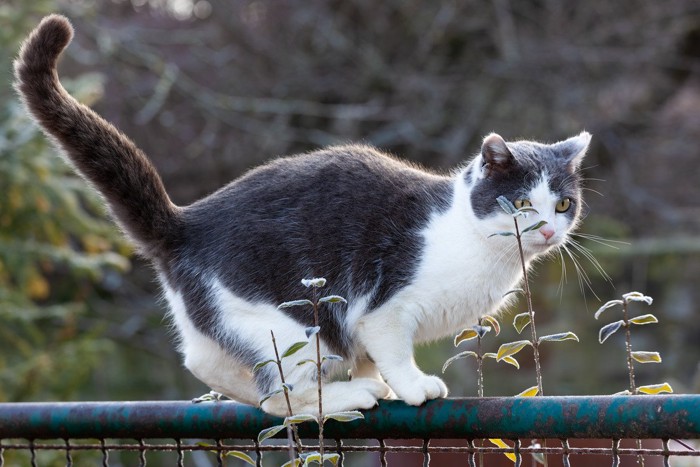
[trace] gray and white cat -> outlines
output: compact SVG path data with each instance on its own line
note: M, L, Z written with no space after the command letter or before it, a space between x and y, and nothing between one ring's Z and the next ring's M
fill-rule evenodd
M413 344L449 336L474 323L480 315L497 313L506 303L502 295L522 278L514 239L488 235L513 228L512 217L502 211L495 199L502 194L519 206L531 204L539 213L529 215L530 222L547 221L543 227L524 236L524 251L528 262L564 244L582 209L579 167L591 139L587 132L552 145L524 141L506 142L494 133L485 138L479 155L449 176L431 173L401 161L368 146L346 145L276 160L255 169L211 195L184 208L172 204L154 168L143 153L117 129L66 93L57 78L56 61L73 36L72 26L64 17L53 15L44 19L23 45L15 66L15 86L33 117L66 154L75 167L104 197L119 225L156 268L175 324L186 368L210 387L239 401L257 406L262 396L280 385L276 369L269 365L254 375L253 364L274 357L269 331L274 330L280 349L305 338L304 329L313 324L312 310L298 307L281 310L276 306L285 301L309 296L299 279L322 276L329 281L324 292L344 296L349 303L331 305L320 314L322 352L342 355L352 371L353 380L330 382L325 386L324 407L328 411L371 408L379 399L394 395L412 405L447 395L447 387L438 377L422 373L413 360ZM318 404L314 367L289 361L284 366L287 383L292 383L291 402L295 412L314 412ZM265 411L280 415L287 413L283 398L278 395L261 404ZM296 354L300 359L313 358L311 345Z

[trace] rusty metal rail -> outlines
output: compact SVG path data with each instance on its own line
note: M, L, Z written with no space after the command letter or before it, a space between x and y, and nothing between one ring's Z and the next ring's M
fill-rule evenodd
M345 465L369 465L366 457L354 462L352 455L376 455L375 464L388 466L387 455L422 457L426 466L432 455L461 456L462 464L485 465L477 459L490 455L489 465L500 465L504 453L512 453L522 463L522 456L538 453L558 457L567 465L571 456L586 455L590 458L606 454L618 466L620 456L655 456L668 466L671 457L700 459L700 453L679 440L700 439L700 395L666 395L661 396L593 396L514 398L462 398L431 401L421 407L412 407L398 401L384 401L376 408L364 413L365 419L346 423L330 421L324 426L328 450L340 453ZM161 402L0 403L0 465L40 465L41 454L54 452L65 458L65 465L96 465L97 458L102 457L102 465L109 465L110 456L133 453L138 459L120 460L121 465L146 465L146 452L150 456L148 465L187 465L184 454L216 456L214 465L226 465L226 455L234 450L248 452L256 465L262 465L263 453L287 451L285 440L257 442L258 432L282 421L255 408L231 402L211 402L196 404L186 401ZM313 423L303 423L298 428L307 448L311 450L318 431ZM496 447L482 440L491 438L510 440L507 447ZM89 451L94 455L84 464L72 460ZM178 457L160 463L157 456L167 451ZM579 440L608 440L606 445L584 445ZM532 439L551 440L542 446L531 443ZM436 465L452 465L447 456ZM3 450L11 460L3 464ZM24 452L23 462L13 463ZM196 440L215 440L202 444ZM397 458L399 465L409 465Z

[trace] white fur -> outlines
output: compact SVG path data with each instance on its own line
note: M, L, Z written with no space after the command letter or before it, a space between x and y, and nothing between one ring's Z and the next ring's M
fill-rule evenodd
M349 305L344 324L355 343L350 363L354 379L350 381L326 383L324 400L325 412L372 407L378 399L395 395L410 404L418 405L429 399L447 396L447 388L438 377L424 374L416 365L413 356L413 344L446 337L474 324L481 315L497 313L504 305L503 293L511 288L521 279L521 268L515 240L511 237L488 236L498 231L513 231L513 218L505 213L497 213L485 219L477 219L471 209L469 191L463 176L468 167L454 179L454 203L447 211L434 215L423 232L425 250L414 281L373 312L365 313L370 296L361 297ZM251 370L238 362L213 341L196 330L187 317L182 296L166 287L165 293L171 307L173 320L180 333L181 349L185 356L185 365L200 379L214 389L237 400L256 405L262 396L254 384ZM271 304L250 302L235 295L216 278L209 280L210 293L218 305L218 337L244 336L247 345L268 359L274 359L270 330L274 331L280 353L295 342L306 340L303 326ZM524 234L523 243L528 260L563 241L569 227L567 217L554 212L558 200L549 188L545 174L528 195L538 212L518 221L521 229L544 219L554 232L548 241L541 232L533 231ZM313 341L292 357L284 360L283 367L286 381L295 387L290 395L293 412L316 412L318 403L314 364L296 366L297 361L316 358ZM266 400L262 409L277 415L286 415L288 409L283 397L278 395ZM328 346L321 340L321 354L329 353Z

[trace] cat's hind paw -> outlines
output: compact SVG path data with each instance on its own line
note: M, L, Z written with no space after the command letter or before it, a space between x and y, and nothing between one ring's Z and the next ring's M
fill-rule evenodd
M439 398L443 398L447 396L448 390L444 382L437 376L423 374L418 377L406 382L398 387L394 386L393 389L398 397L410 405L417 406L422 405L425 401Z

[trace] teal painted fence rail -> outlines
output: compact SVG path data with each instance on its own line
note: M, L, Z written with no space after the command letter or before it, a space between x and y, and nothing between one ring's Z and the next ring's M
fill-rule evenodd
M619 439L629 438L700 439L700 395L666 395L662 396L600 396L512 398L461 398L430 401L422 407L410 407L399 401L384 401L376 408L364 413L366 419L347 423L328 422L325 427L325 437L332 439L402 439L557 438L596 438ZM215 438L255 439L260 430L281 423L280 419L268 415L255 408L231 402L211 402L196 404L186 401L170 402L88 402L66 403L0 403L0 438L48 439L91 438ZM301 436L311 438L317 435L313 424L300 424Z

